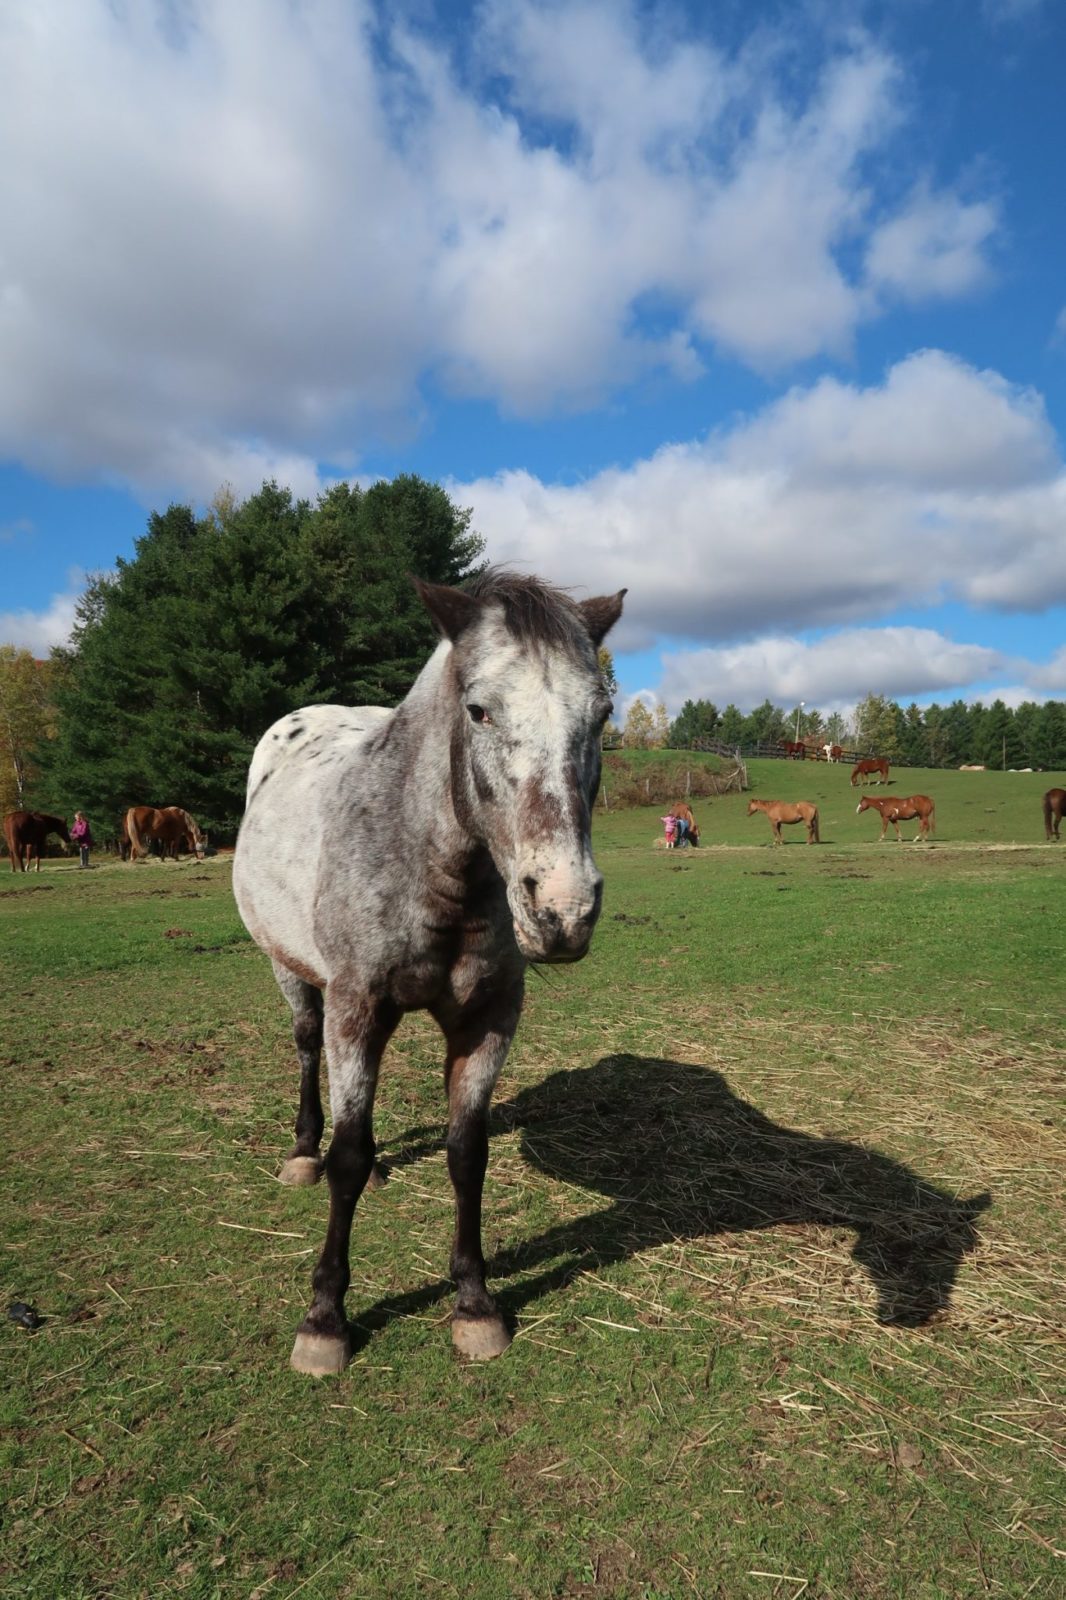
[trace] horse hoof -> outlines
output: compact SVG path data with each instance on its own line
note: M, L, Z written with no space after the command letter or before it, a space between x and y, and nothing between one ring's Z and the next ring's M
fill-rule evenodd
M502 1354L512 1342L511 1336L500 1316L475 1318L455 1314L451 1324L453 1344L459 1353L472 1360L486 1360L495 1358Z
M290 1360L291 1367L296 1371L317 1377L335 1375L343 1371L350 1362L352 1353L349 1337L330 1336L300 1330L297 1334Z
M366 1190L377 1190L385 1187L388 1181L388 1174L386 1169L376 1163L372 1169L365 1185Z
M323 1164L320 1158L304 1156L295 1156L287 1159L283 1164L278 1175L278 1181L289 1186L308 1186L316 1184L322 1176Z

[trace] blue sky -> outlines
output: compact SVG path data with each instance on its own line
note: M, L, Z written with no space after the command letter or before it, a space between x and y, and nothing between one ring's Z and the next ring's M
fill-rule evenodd
M227 0L41 0L0 12L0 636L41 653L66 636L83 576L129 554L149 511L177 499L203 506L223 482L249 493L268 475L307 495L335 480L417 472L445 483L485 537L490 554L587 593L629 586L625 619L611 639L624 699L640 691L677 709L686 697L845 708L869 690L907 699L1066 697L1066 218L1060 155L1066 144L1066 7L1057 0L895 0L892 4L503 0L375 6L367 0L258 0L254 30Z

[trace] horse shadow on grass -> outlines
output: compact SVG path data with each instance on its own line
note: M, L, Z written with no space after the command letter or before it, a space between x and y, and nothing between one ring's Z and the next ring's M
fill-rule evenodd
M892 1157L843 1139L818 1137L777 1124L733 1092L720 1072L671 1060L619 1054L604 1057L589 1068L558 1072L493 1109L492 1134L519 1132L523 1159L552 1179L607 1198L609 1202L499 1253L487 1263L489 1280L504 1316L514 1321L528 1304L595 1268L617 1263L660 1245L785 1226L811 1225L854 1230L853 1255L876 1289L878 1322L920 1328L948 1307L960 1265L978 1242L977 1218L992 1202L987 1192L965 1200L938 1188ZM354 1319L352 1333L357 1347L395 1315L424 1311L453 1292L446 1280L378 1303ZM443 1148L442 1129L419 1128L384 1153L388 1168L403 1168Z

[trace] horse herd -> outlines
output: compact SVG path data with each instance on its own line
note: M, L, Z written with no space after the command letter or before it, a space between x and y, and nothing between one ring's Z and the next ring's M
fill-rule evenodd
M880 798L863 794L856 809L858 814L871 809L877 811L881 819L881 832L879 842L883 841L890 823L894 826L898 843L903 841L899 826L900 821L918 820L920 829L914 840L928 838L935 825L935 804L929 796L917 795L904 798ZM782 826L802 822L806 825L808 845L820 843L819 818L817 807L811 802L768 801L754 798L749 802L748 815L764 813L770 822L775 845L783 843ZM885 758L867 758L858 760L852 769L850 781L852 787L863 784L867 777L876 777L879 784L888 783L890 766ZM839 746L825 746L827 759L832 761L831 749L839 753Z
M120 819L117 836L119 852L123 860L135 860L149 853L153 845L157 844L163 857L176 858L182 849L202 860L206 846L206 839L193 817L185 809L175 806L160 808L138 806L129 808ZM33 863L38 873L48 834L54 834L70 848L71 838L65 818L37 811L16 810L4 816L3 831L13 871L29 871Z

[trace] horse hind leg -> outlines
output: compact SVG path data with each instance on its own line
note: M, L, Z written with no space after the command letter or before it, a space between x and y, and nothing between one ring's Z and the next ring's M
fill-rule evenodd
M320 1088L320 1068L323 1033L323 1004L321 991L275 961L273 966L276 979L293 1013L293 1033L301 1071L299 1105L295 1126L296 1142L277 1175L283 1184L294 1186L310 1185L319 1182L323 1168L320 1146L324 1125Z

